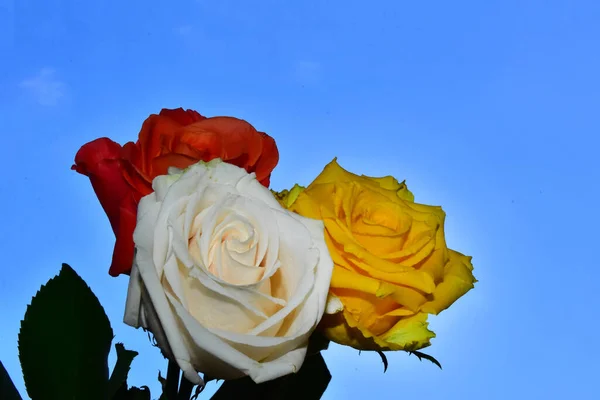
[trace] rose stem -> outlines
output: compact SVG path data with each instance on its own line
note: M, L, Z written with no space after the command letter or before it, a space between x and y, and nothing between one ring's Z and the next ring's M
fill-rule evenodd
M166 396L168 400L175 400L177 396L178 390L178 385L180 369L177 363L173 361L169 360L167 373L166 392Z
M190 400L192 390L195 385L191 382L185 378L186 377L182 375L179 391L178 395L177 400Z

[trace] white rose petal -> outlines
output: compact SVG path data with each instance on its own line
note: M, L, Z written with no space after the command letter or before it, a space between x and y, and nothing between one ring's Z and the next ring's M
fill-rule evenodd
M200 162L184 170L169 169L169 175L157 177L153 182L154 192L141 200L138 209L138 219L134 237L136 256L131 274L124 320L128 325L150 329L164 353L179 364L187 379L198 384L202 383L198 371L220 379L234 379L248 374L258 384L299 370L305 358L309 337L325 311L333 264L324 240L323 222L302 217L283 209L270 192L245 170L217 159L207 163Z

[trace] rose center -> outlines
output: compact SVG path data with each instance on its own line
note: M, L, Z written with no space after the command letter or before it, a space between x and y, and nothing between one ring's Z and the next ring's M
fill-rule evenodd
M262 261L258 259L258 243L260 238L256 229L248 218L231 210L223 210L216 215L214 223L208 220L203 221L197 224L198 228L196 232L191 233L188 245L190 253L198 259L203 260L206 268L212 275L224 281L234 285L250 285L258 282L263 278L265 271ZM211 226L213 229L204 229ZM207 245L203 246L203 240Z

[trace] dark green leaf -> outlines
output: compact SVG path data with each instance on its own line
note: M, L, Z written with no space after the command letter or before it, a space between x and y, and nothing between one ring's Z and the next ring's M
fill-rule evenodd
M411 351L413 352L409 352L409 354L413 354L419 358L419 360L425 359L428 360L436 365L441 369L442 369L442 366L441 365L434 357L427 354L423 353L419 351Z
M112 399L113 400L149 400L151 399L150 395L150 391L148 387L144 386L142 388L132 387L128 389L126 384L123 384Z
M122 343L117 343L115 347L117 355L117 361L110 377L109 382L109 398L113 398L121 386L126 383L131 364L134 358L139 354L138 352L125 349Z
M384 374L387 370L388 366L388 362L387 358L383 352L378 350L377 351L377 352L380 356L382 359L382 360L384 367Z
M149 400L151 399L149 387L144 386L141 388L133 387L128 390L128 395L127 400Z
M157 378L160 383L161 383L161 387L164 388L166 384L166 379L163 377L162 376L160 370L158 373L158 378Z
M157 342L154 336L155 335L152 335L150 331L145 328L142 328L145 333L146 331L148 338L148 339L153 347L159 347Z
M7 400L23 400L19 393L14 384L8 373L0 360L0 399Z
M169 360L168 365L167 374L167 378L163 382L159 372L159 380L161 382L163 389L163 394L167 400L176 400L178 391L180 372L181 371L177 363L173 361Z
M190 400L191 394L193 389L196 385L190 381L186 379L184 375L182 373L182 375L177 396L177 400Z
M115 400L127 400L129 395L128 394L128 387L127 383L123 383L113 395L108 399Z
M205 385L200 385L196 386L196 388L194 394L191 398L191 400L196 400L203 390L204 390L206 383L205 381Z
M307 356L313 355L323 350L328 349L330 341L318 331L314 331L309 338L309 342L307 352Z
M162 376L159 370L158 377L158 381L159 381L161 385L162 393L160 397L159 396L159 400L166 400L167 398L166 392L167 380L166 378L162 377Z
M27 391L32 400L43 399L106 399L108 392L108 356L113 335L109 320L97 298L82 278L67 264L63 264L60 273L42 286L28 307L22 322L18 338L19 355Z
M331 375L321 354L317 353L306 357L305 361L302 367L296 374L292 374L270 381L260 384L255 384L251 379L247 377L235 380L225 381L211 399L216 400L243 398L246 400L256 400L300 399L305 400L320 399L325 391L331 379Z

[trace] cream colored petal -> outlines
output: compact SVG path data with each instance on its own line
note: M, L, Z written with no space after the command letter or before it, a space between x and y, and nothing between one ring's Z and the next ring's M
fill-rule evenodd
M170 306L155 269L151 261L151 258L146 249L140 249L138 246L138 251L136 255L136 261L141 279L147 290L148 295L164 333L173 356L180 367L184 372L186 376L192 383L201 384L202 380L190 363L191 357L189 352L178 328L177 322L173 314Z
M258 201L268 206L269 208L277 210L282 210L283 208L272 193L260 183L256 179L254 174L248 174L237 182L236 187L239 193L243 193L249 197Z
M334 294L330 292L328 296L327 301L325 313L328 314L336 314L343 311L344 310L344 306L340 299Z
M189 338L196 347L203 349L204 357L195 359L196 367L209 375L225 379L234 379L240 377L240 372L251 377L257 384L280 377L297 371L302 364L307 348L299 348L273 360L262 363L254 360L237 350L202 326L183 309L176 301L171 301L177 315L189 334Z
M124 315L124 323L135 328L141 327L141 301L142 283L140 275L136 265L134 262L130 275Z

